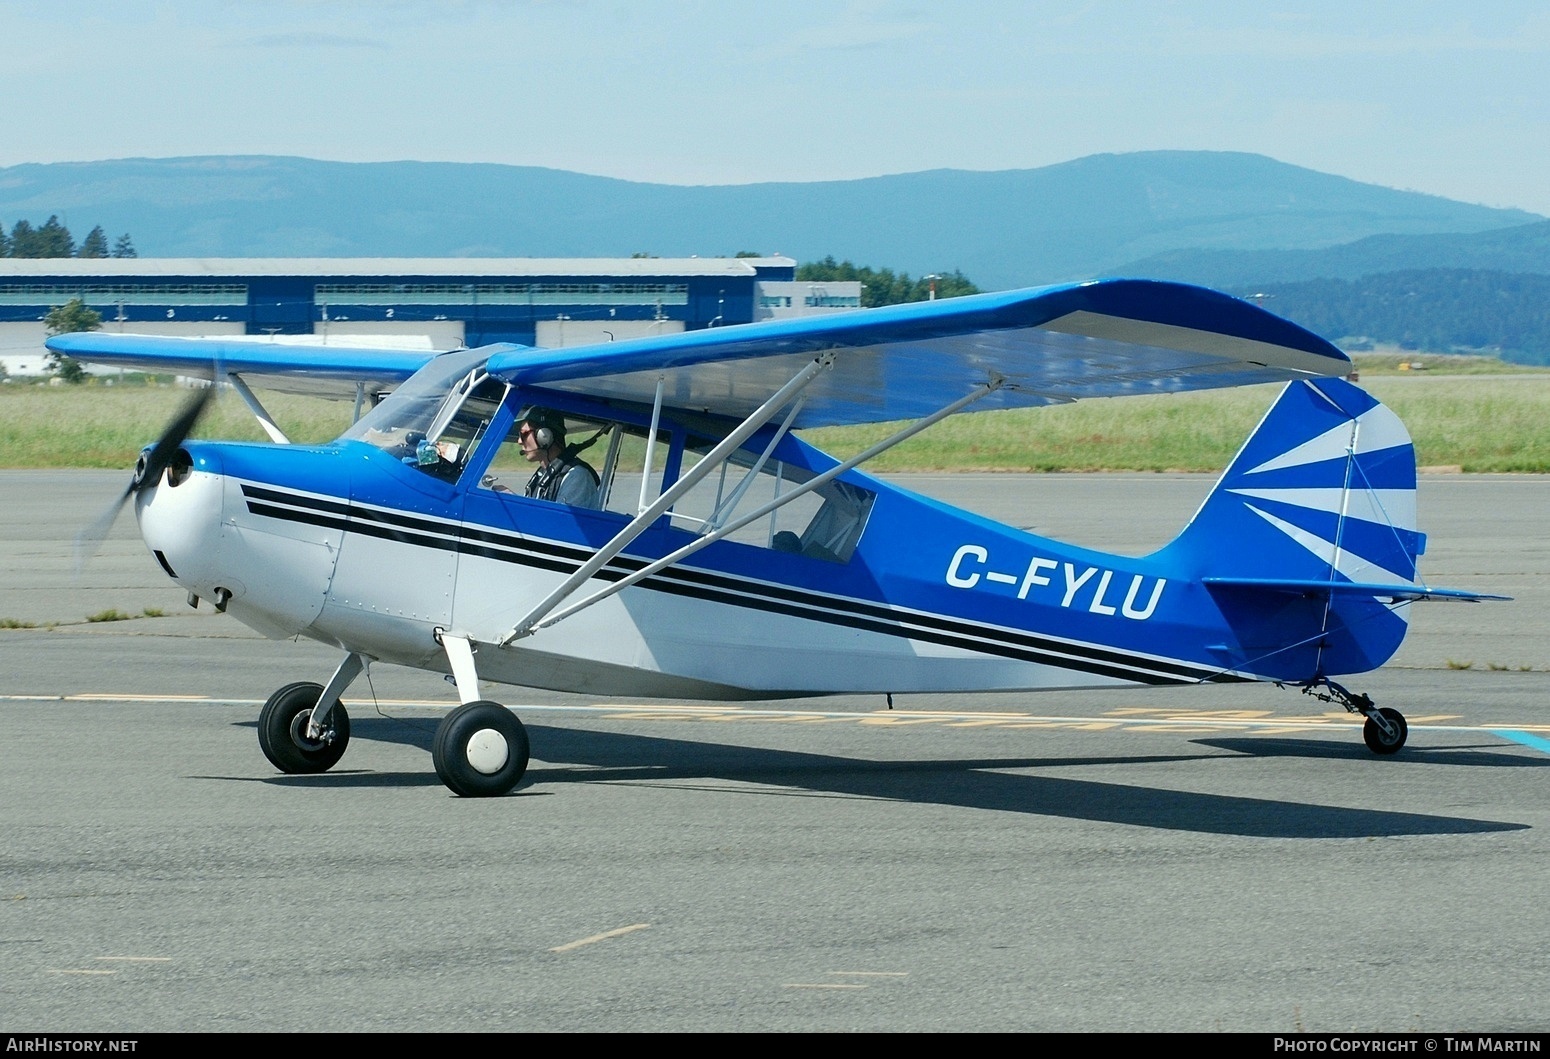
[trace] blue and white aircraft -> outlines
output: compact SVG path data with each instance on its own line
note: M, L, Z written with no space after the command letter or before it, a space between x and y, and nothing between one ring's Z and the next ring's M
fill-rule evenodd
M1379 755L1397 752L1408 737L1404 717L1335 681L1382 666L1401 645L1412 601L1498 599L1421 581L1414 447L1397 416L1345 377L1351 361L1328 341L1252 305L1197 286L1113 279L563 349L497 345L442 354L89 333L53 337L48 348L89 363L202 377L235 387L276 443L188 441L209 389L141 457L127 493L155 562L187 592L272 638L307 637L337 647L342 659L326 683L294 682L277 690L260 713L260 747L283 773L322 773L342 758L351 734L341 695L373 661L448 673L462 702L441 721L432 747L436 773L459 796L505 795L524 778L530 747L521 720L480 691L483 681L598 694L727 700L861 693L951 693L1259 681L1295 686L1365 716L1364 741ZM857 469L868 459L954 413L1283 381L1279 398L1177 539L1145 558L1106 554L1024 532L916 495ZM290 445L248 383L356 400L357 421L329 445ZM560 457L592 467L596 497L579 506L526 495L532 434ZM898 427L854 459L835 460L798 437L805 428L874 423Z

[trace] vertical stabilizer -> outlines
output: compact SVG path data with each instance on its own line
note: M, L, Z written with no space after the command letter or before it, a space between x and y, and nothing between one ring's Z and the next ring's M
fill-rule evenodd
M1229 650L1236 664L1278 679L1301 679L1367 670L1382 664L1399 646L1405 631L1404 611L1378 593L1355 590L1357 586L1414 586L1425 537L1417 531L1415 454L1410 437L1397 415L1361 389L1337 378L1290 382L1169 552L1205 582L1240 638Z

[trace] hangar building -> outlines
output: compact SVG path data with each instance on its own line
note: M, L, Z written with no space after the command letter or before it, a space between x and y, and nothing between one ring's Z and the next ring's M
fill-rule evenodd
M0 259L0 361L13 376L44 373L45 317L50 309L78 297L103 317L102 331L185 336L305 336L347 344L373 343L442 350L502 342L551 347L593 343L860 307L859 282L806 283L795 280L796 261L785 257L695 258L555 259L417 258L347 259L185 259L117 258Z

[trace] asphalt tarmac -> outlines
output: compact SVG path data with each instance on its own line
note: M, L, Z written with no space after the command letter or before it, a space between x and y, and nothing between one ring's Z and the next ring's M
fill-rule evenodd
M1354 720L1329 704L1267 685L999 696L911 696L746 704L625 703L502 688L531 733L534 761L523 787L505 799L458 800L436 781L428 751L436 720L456 695L440 677L378 666L347 695L354 737L342 764L321 777L281 776L260 755L253 726L263 698L290 680L324 680L338 659L317 644L267 641L207 607L192 611L140 545L127 511L90 565L75 573L72 538L128 484L125 474L0 471L0 1033L212 1031L959 1031L1544 1032L1550 1028L1550 543L1550 479L1427 475L1420 495L1429 582L1516 596L1514 603L1421 605L1396 663L1349 684L1408 715L1411 741L1392 759L1369 754ZM914 487L1039 532L1120 551L1148 551L1181 526L1211 484L1197 475L913 477Z

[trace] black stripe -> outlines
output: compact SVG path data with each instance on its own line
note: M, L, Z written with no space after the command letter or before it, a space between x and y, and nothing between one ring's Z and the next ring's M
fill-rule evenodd
M1243 678L1180 662L1144 659L1113 649L1067 643L1033 634L982 626L968 620L934 615L903 614L878 603L750 582L734 576L684 567L670 567L638 582L646 589L893 636L1066 669L1156 685L1200 682L1248 682ZM450 551L566 574L573 572L594 553L587 549L523 537L515 534L374 509L243 484L250 512L283 520L354 532L406 544ZM618 555L593 577L611 583L649 564L645 561Z

